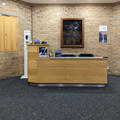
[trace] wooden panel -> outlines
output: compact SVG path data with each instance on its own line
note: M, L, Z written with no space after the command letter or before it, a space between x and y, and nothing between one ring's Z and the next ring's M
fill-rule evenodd
M29 67L32 69L36 68L37 70L38 68L37 62L38 63L36 60L29 60L28 63L29 64L31 65Z
M96 84L107 84L107 60L105 59L84 59L67 59L69 58L63 59L59 59L61 58L55 59L49 59L51 58L46 59L42 58L44 59L39 58L37 55L39 51L37 51L36 46L33 47L32 45L33 51L36 49L36 51L31 53L31 47L31 46L28 46L28 51L30 51L30 52L28 52L29 59L28 63L29 69L28 77L29 75L28 81L34 83L72 83ZM34 50L33 48L35 47L36 48ZM38 47L39 49L39 46Z
M107 63L107 61L106 60L102 60L88 59L84 60L80 59L61 59L49 60L49 62L43 61L41 62L40 58L39 61L40 61L39 64L40 66L44 67L48 66L46 67L51 67L49 66L53 67L54 66L59 67L63 67L63 64L65 68L66 67L74 68L72 67L77 68L75 67L86 68L84 67L88 68L92 68L90 67L95 68L99 68L97 67L101 68L105 67ZM74 67L73 64L70 63L74 63Z
M3 16L0 16L0 50L2 50L3 52L4 48L4 21Z
M36 45L36 47L34 46L28 46L28 54L29 52L28 56L28 60L29 58L28 63L28 82L31 82L33 80L31 79L37 80L38 76L38 55L39 57L38 48Z
M47 69L45 68L41 69L40 68L38 72L39 74L38 73L39 80L38 78L39 81L37 82L46 83L62 83L62 81L66 81L67 79L67 75L64 68L56 68L58 69L50 68Z
M28 81L30 82L34 80L32 79L37 80L38 76L37 78L38 74L38 70L36 69L32 69L34 68L30 69L29 70L29 76L27 77L29 77Z
M18 37L18 24L17 26L18 22L18 19L15 17L4 17L4 26L5 34L4 32L5 38L5 50L10 51L17 51L17 47Z
M18 49L18 18L14 17L11 17L11 24L12 22L11 27L12 34L11 37L11 47L12 49L10 50L17 51Z
M76 60L64 60L66 59L61 60L57 59L58 60L53 60L45 61L43 62L39 61L39 67L38 65L39 71L39 81L43 83L51 82L52 83L107 83L107 69L106 71L107 64L106 60L80 60L82 59Z
M38 51L38 47L36 46L28 46L28 52L30 53L34 53L34 52L38 54L39 55Z

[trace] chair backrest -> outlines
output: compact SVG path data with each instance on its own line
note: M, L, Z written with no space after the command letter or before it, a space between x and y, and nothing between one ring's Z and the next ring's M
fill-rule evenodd
M62 57L77 57L73 54L63 54Z
M80 54L79 57L94 57L94 55L89 53L82 53L84 54Z

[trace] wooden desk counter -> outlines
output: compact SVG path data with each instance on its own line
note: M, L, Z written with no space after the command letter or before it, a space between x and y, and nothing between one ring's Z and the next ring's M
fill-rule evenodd
M82 84L107 84L107 60L102 58L102 57L84 58L77 57L73 58L40 58L39 55L39 47L41 46L37 45L34 46L30 45L32 46L28 46L28 82L33 83L63 83Z

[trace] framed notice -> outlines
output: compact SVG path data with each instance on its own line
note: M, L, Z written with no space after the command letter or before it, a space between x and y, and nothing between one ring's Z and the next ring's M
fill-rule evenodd
M62 19L61 20L61 48L78 48L82 47L80 48L84 47L84 19L76 18L64 18Z
M48 57L47 52L47 47L39 47L39 57Z

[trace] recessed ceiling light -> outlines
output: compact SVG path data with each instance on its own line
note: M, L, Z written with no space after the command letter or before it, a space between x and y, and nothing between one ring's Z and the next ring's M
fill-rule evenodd
M59 16L59 13L57 11L56 15Z
M3 2L2 5L5 6L6 4L7 3Z

